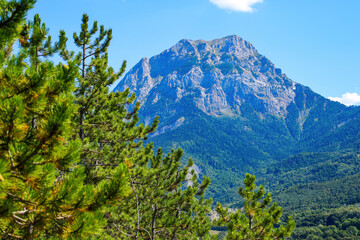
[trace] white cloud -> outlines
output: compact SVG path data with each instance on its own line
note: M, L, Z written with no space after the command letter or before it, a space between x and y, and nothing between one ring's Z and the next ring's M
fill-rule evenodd
M254 8L252 8L252 5L263 2L263 0L211 0L209 1L221 8L230 10L234 11L249 12L253 12L254 10Z
M346 93L341 96L343 97L328 97L330 100L335 101L342 103L347 106L354 105L359 105L360 103L360 95L356 93Z

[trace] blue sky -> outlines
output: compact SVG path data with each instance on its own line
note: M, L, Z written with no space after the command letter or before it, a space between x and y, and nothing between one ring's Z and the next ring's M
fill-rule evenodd
M108 28L113 28L113 39L110 49L110 56L111 65L115 68L120 68L122 60L127 60L128 64L127 71L143 57L150 57L159 53L175 44L183 38L195 40L201 39L209 40L235 34L252 43L259 52L267 57L294 81L310 87L315 91L326 97L333 97L348 104L360 104L360 76L358 72L360 68L360 0L216 0L64 0L60 1L50 0L38 0L34 9L30 12L29 17L38 12L55 37L60 29L64 29L70 39L74 31L79 31L82 13L87 13L91 20L96 20Z

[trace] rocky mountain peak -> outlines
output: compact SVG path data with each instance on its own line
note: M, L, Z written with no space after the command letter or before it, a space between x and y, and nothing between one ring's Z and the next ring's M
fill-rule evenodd
M289 79L265 57L258 53L253 45L236 35L226 37L209 41L183 39L174 46L151 58L144 58L130 70L114 90L122 91L127 88L136 93L138 98L142 103L155 104L160 104L161 100L167 103L181 104L183 98L191 96L193 103L202 111L208 114L217 116L224 115L241 115L240 106L246 102L252 106L255 110L261 113L268 113L283 116L287 114L286 108L295 98L296 84Z
M250 55L258 54L253 45L241 38L235 35L231 35L226 37L210 41L200 40L192 41L194 40L184 39L180 40L177 44L161 53L160 56L169 58L169 56L173 57L176 56L181 57L192 56L196 56L199 60L203 58L206 54L211 53L219 55L222 55L223 53L232 54L240 58L244 58Z

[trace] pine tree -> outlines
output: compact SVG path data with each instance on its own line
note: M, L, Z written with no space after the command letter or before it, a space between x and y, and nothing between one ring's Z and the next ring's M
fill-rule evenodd
M108 205L104 212L107 219L111 220L111 213L116 206L115 202L123 201L129 189L129 184L117 179L119 175L129 178L127 166L134 164L133 160L144 153L141 140L146 139L148 134L155 130L158 122L157 117L151 126L146 126L139 124L138 111L141 103L135 102L135 94L130 95L128 90L121 92L109 92L109 88L125 71L126 64L125 60L117 73L108 64L108 47L112 38L112 33L111 29L106 30L102 24L99 29L96 20L89 30L89 18L85 13L82 18L81 31L73 34L74 42L80 50L77 54L63 50L62 55L65 60L73 58L77 60L78 72L75 84L76 88L74 92L78 112L73 119L75 133L73 137L80 140L83 145L80 164L86 167L86 183L97 186L100 181L110 181L112 188L107 190L103 195L107 195L107 200L115 204Z
M96 238L100 235L105 224L104 211L109 204L114 204L109 199L116 201L113 196L109 197L114 184L121 186L125 185L124 168L114 172L115 183L107 180L100 181L97 186L88 185L84 184L85 176L85 168L79 164L80 158L81 141L71 140L73 115L76 108L74 102L74 81L77 74L77 62L69 58L66 64L55 64L45 58L63 50L66 41L65 34L61 31L59 41L53 45L46 27L36 14L33 21L23 24L20 31L15 29L11 38L2 36L10 31L8 25L2 25L0 29L1 39L6 39L3 46L11 46L16 35L20 43L20 49L17 55L8 56L8 52L0 51L0 236L4 239L31 239L38 238L75 239ZM6 11L15 11L5 16L11 16L21 9L28 9L29 5L16 8L9 7ZM29 3L32 1L17 1L17 3ZM1 16L0 22L4 22L5 17ZM21 18L17 23L12 24L21 24Z
M91 29L89 30L88 16L84 14L82 19L81 30L79 34L75 33L73 36L76 46L80 48L79 52L75 57L78 61L78 66L79 72L76 79L75 102L78 107L78 113L74 119L76 131L76 137L82 141L84 146L81 161L86 168L89 182L95 183L102 179L107 178L112 175L112 171L122 164L128 164L127 160L129 156L133 155L142 144L140 140L146 139L147 135L155 130L157 126L157 118L151 126L138 125L139 119L137 115L140 107L140 102L134 103L135 99L135 94L130 95L128 90L121 92L109 92L109 87L125 72L126 62L124 61L119 72L115 72L112 68L108 66L108 47L112 38L112 29L106 30L102 24L98 29L98 22L94 22ZM67 59L75 54L64 51L62 56Z
M257 189L255 182L255 176L246 173L246 179L243 181L245 186L239 188L239 194L244 200L244 207L240 210L234 213L228 213L228 208L223 208L218 202L216 210L220 217L216 222L219 225L225 225L228 230L226 237L226 239L238 240L243 239L257 239L261 240L274 239L281 239L289 237L292 231L295 227L295 223L290 216L286 225L280 225L277 229L274 225L280 224L280 219L282 215L282 209L276 202L271 205L272 199L270 194L265 195L265 191L262 185Z
M25 16L28 10L32 8L36 1L37 0L22 0L18 1L12 0L13 1L0 0L0 50L5 51L6 47L10 47L13 43L13 41L18 35L21 29L22 24Z
M194 236L206 236L211 225L204 214L210 209L210 201L203 198L204 191L210 182L206 177L200 186L194 174L193 186L182 190L182 184L185 180L192 162L184 169L180 170L180 158L182 154L180 150L173 152L163 159L161 150L154 156L152 144L144 147L141 140L147 139L147 135L155 131L158 122L157 117L151 126L146 126L139 124L138 111L141 103L135 102L135 94L129 95L129 89L123 92L109 93L108 88L125 70L125 62L118 73L108 66L108 48L112 35L111 29L107 30L102 26L98 30L98 25L95 21L89 31L88 16L84 14L82 20L81 30L79 34L74 33L74 41L81 51L75 56L79 61L79 74L77 79L75 95L79 110L75 120L77 128L77 137L83 141L84 149L81 159L87 169L88 181L94 184L100 179L112 179L112 170L125 163L128 171L126 175L129 179L130 195L124 195L118 204L108 209L106 215L109 222L107 230L112 237L128 239L132 237L136 239L175 238L197 238ZM63 55L65 59L75 54L64 51Z
M197 180L197 176L193 169L189 171L193 165L191 158L185 167L181 169L181 163L182 149L173 151L165 156L159 147L155 156L152 151L152 145L147 145L141 158L136 160L136 165L130 166L129 170L130 184L132 190L129 196L119 203L117 211L112 213L114 221L111 224L113 238L126 239L209 239L210 223L208 217L212 200L208 200L204 199L204 193L211 181L205 176L201 184ZM187 182L187 186L183 184Z

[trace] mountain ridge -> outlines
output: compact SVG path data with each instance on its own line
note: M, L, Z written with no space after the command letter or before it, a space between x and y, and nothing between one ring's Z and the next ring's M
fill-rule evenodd
M238 105L249 99L258 110L281 115L285 115L287 106L295 97L294 89L299 85L288 78L266 58L258 53L256 49L248 42L239 37L233 35L227 37L210 41L199 40L195 41L189 40L182 40L172 47L151 58L144 58L131 69L115 89L121 91L128 87L136 93L139 101L144 102L149 100L154 102L158 101L159 96L156 91L150 92L156 87L161 87L172 94L176 101L180 100L184 94L194 94L197 106L204 112L213 115L239 115Z

